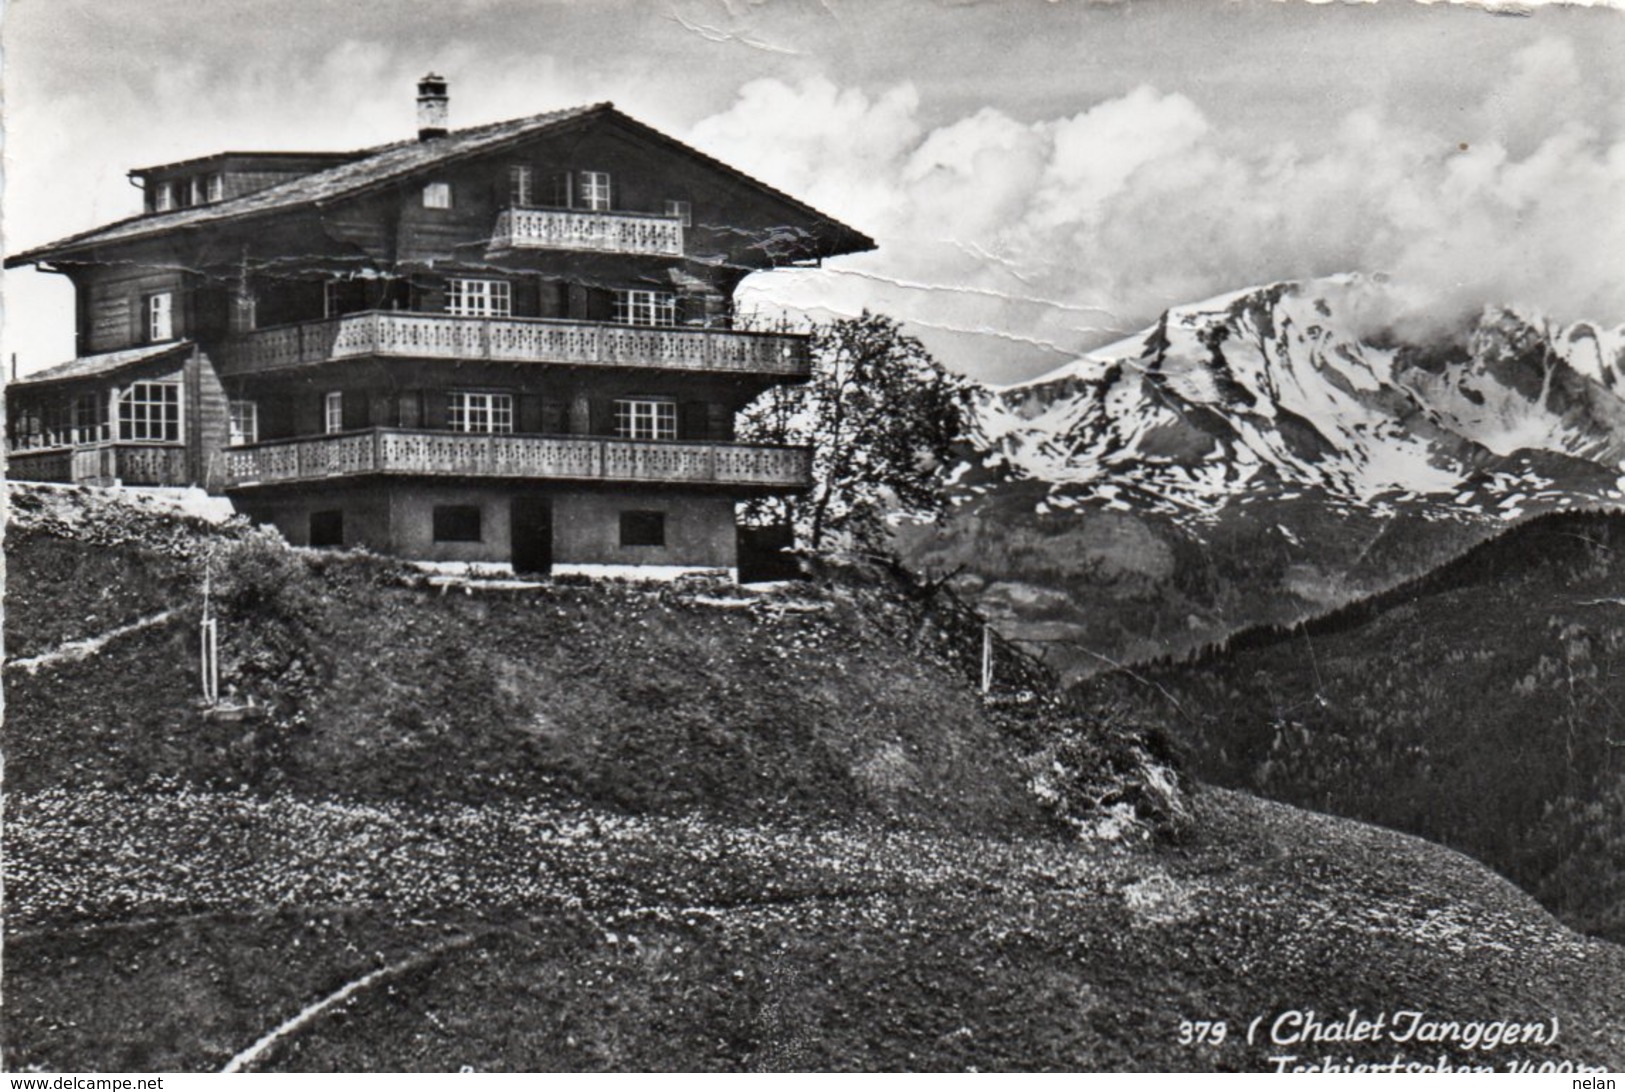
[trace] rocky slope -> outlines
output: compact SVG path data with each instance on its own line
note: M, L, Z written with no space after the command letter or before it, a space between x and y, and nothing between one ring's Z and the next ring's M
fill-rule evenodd
M900 526L899 541L912 563L937 572L953 571L1013 633L1049 647L1051 660L1080 675L1107 658L1139 658L1190 647L1246 625L1297 617L1395 583L1455 555L1508 521L1545 511L1621 504L1625 450L1625 330L1578 324L1561 330L1502 307L1442 328L1420 328L1381 277L1349 276L1247 290L1167 312L1154 328L1033 380L982 394L956 484L958 505L945 527Z

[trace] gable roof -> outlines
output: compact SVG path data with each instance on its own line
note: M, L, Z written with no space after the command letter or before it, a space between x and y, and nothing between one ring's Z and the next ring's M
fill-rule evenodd
M149 363L191 349L194 343L185 339L78 358L11 380L10 386L17 387L104 376L138 365Z
M97 246L161 236L178 230L234 222L257 216L319 206L401 180L421 171L490 152L594 117L611 117L645 137L659 142L772 196L831 228L835 254L874 249L873 240L798 200L616 110L612 103L605 102L453 131L427 140L414 138L355 153L359 158L228 200L161 213L142 214L70 236L6 258L5 268L72 256L74 252Z

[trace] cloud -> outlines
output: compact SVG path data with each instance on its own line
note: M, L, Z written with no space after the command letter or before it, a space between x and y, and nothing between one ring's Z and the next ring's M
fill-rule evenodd
M1625 322L1625 153L1616 112L1591 94L1567 42L1545 38L1510 57L1507 78L1476 113L1444 133L1376 103L1334 119L1313 151L1286 140L1260 143L1217 125L1189 98L1143 86L1067 117L1021 122L991 107L928 129L919 120L919 96L908 83L874 93L815 78L798 84L769 79L747 84L729 109L693 127L696 144L876 236L877 253L844 259L820 277L779 273L747 283L755 299L769 307L805 307L827 314L879 308L910 322L949 364L982 378L1011 379L1150 324L1162 309L1252 284L1355 270L1390 273L1418 318L1449 320L1493 302L1537 310L1557 321Z

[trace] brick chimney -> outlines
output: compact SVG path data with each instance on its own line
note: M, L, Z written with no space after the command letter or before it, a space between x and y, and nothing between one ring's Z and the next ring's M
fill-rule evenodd
M447 80L431 72L419 81L417 87L418 95L417 100L418 134L420 141L446 135L449 113L449 97L447 91Z

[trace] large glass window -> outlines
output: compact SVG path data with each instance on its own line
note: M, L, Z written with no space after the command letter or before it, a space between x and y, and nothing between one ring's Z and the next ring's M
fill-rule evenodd
M615 290L613 321L626 325L669 326L676 325L677 319L676 296L672 293L641 290Z
M121 393L119 400L119 429L121 440L175 442L180 440L180 384L176 382L143 382L133 384Z
M672 400L631 398L615 400L616 433L619 437L634 439L675 439L677 435L677 404Z
M513 432L513 399L511 394L503 393L454 391L449 393L448 406L448 426L455 431L509 433Z
M449 283L447 309L450 314L466 316L505 317L511 315L511 294L509 282L502 280L452 278Z

